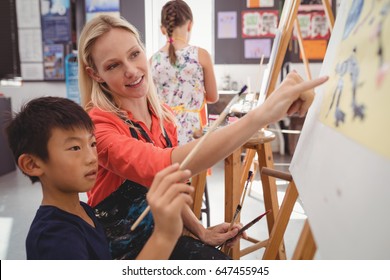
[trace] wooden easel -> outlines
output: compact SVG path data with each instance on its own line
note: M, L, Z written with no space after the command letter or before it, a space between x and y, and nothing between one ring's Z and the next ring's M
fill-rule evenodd
M283 236L290 218L294 205L298 197L298 191L291 175L270 169L264 168L262 170L263 175L270 176L283 179L289 182L286 193L270 235L269 240L262 259L274 259L277 257L278 251L283 240ZM306 220L297 245L292 258L295 259L313 259L316 251L316 246L314 238L309 225L308 220ZM291 25L294 24L296 29L302 57L305 67L306 74L308 79L311 79L311 76L308 63L303 46L301 34L298 21L297 20L297 13L299 2L295 1L291 7L292 9L290 18L286 22L287 27L286 32L291 34L292 30ZM327 16L330 29L332 31L334 23L334 18L328 0L322 0L325 12ZM271 77L271 85L274 87L277 75L280 71L283 55L278 55L278 60ZM280 51L284 54L286 50L288 42L290 39L290 35L285 35L286 39L282 39L281 44ZM267 92L267 96L273 91L273 87L270 86L270 90Z
M259 132L250 139L246 144L235 151L225 159L225 221L230 223L233 217L236 207L240 201L241 196L250 166L251 161L256 153L258 154L260 165L269 168L273 168L273 157L270 143L276 136L272 133L266 131L264 132ZM264 203L267 210L271 209L273 211L266 216L267 218L268 231L270 233L274 224L274 216L272 212L274 211L278 212L277 192L275 179L267 176L262 176L262 182L264 193ZM254 243L253 247L240 250L238 242L230 251L229 254L233 259L240 259L240 257L256 249L262 248L267 241L261 241L250 238L247 240ZM245 163L242 166L241 157L242 148L247 148L247 154ZM278 254L281 259L285 259L283 248Z
M293 0L288 7L288 10L284 10L283 12L285 19L280 23L279 30L281 30L279 45L272 68L269 79L269 83L265 97L266 98L274 91L276 84L277 78L280 72L287 47L291 38L294 24L297 17L298 8L300 3L298 0ZM279 208L277 197L277 188L275 179L270 176L267 176L261 173L261 178L264 196L264 202L266 210L272 209L271 213L267 215L267 223L269 236L271 238L278 218ZM268 142L263 144L261 149L249 149L247 156L247 161L244 166L244 170L240 186L243 187L244 183L244 176L252 163L256 151L257 152L260 168L264 167L273 169L273 157L271 143ZM271 239L264 241L252 240L255 244L243 250L240 255L241 256L259 248L268 247ZM286 259L286 255L284 243L281 238L273 252L275 252L274 259ZM280 232L283 239L284 232Z
M234 214L235 208L239 201L249 169L253 161L255 154L257 153L260 168L264 167L273 169L273 155L270 141L263 142L259 141L250 145L244 145L242 148L247 148L247 152L244 164L241 167L241 148L233 153L225 159L225 222L230 222ZM277 78L280 71L285 53L292 34L293 23L297 16L298 7L300 2L296 0L290 2L289 11L285 11L286 20L283 26L275 61L269 77L269 85L266 94L266 98L274 90ZM269 176L261 175L262 186L263 188L264 202L266 210L273 210L266 217L269 236L271 236L279 210L279 206L277 198L277 188L275 178ZM270 239L261 241L249 238L253 245L240 251L239 244L233 247L229 254L234 259L239 259L240 257L253 251L267 246ZM278 242L279 245L276 251L275 259L286 259L286 256L283 242ZM241 186L238 188L234 186Z
M259 160L259 165L262 171L261 174L262 182L265 181L268 183L263 185L263 191L276 197L277 190L275 180L264 180L267 178L278 178L288 181L289 184L283 201L279 209L277 200L271 200L272 205L267 207L267 209L272 209L272 215L267 215L267 221L269 233L269 239L251 246L255 249L266 247L263 259L286 259L286 253L284 247L283 237L295 203L298 197L298 192L294 181L291 175L287 173L277 171L268 167L274 164L263 165L260 159L272 160L272 150L269 143L264 143L264 149L258 150ZM292 35L293 27L295 26L307 77L311 79L309 64L304 51L301 34L297 18L298 8L300 4L300 0L293 0L287 8L288 10L284 11L286 18L285 22L281 23L284 26L279 26L282 30L279 46L274 64L271 71L269 85L266 94L266 98L274 91L277 79L280 72L285 54ZM295 251L293 255L293 259L313 259L316 250L316 246L308 221L306 220ZM323 4L331 31L334 23L333 15L328 0L322 0ZM240 181L242 188L245 182L244 176L252 163L254 156L254 152L250 150L247 156L247 161L244 166L244 173ZM244 253L250 253L253 249L243 249Z
M289 173L282 172L267 168L262 168L261 174L285 180L289 182L286 193L277 216L275 223L270 235L263 257L263 259L268 260L276 259L280 245L283 239L283 236L285 232L295 203L298 197L298 191L292 177ZM316 251L316 245L307 219L306 221L300 237L297 246L293 255L293 259L313 259Z
M263 188L265 208L273 211L266 216L269 235L269 239L261 241L250 238L248 240L255 244L240 251L238 244L232 248L229 254L233 259L239 259L240 257L260 248L266 247L263 259L286 259L286 254L284 246L283 237L295 203L298 197L298 193L294 182L290 174L282 174L273 169L273 158L271 142L264 138L260 137L259 139L251 140L242 147L247 149L247 153L245 161L241 166L241 148L234 152L225 159L225 222L230 222L234 214L235 208L239 201L243 190L247 175L256 153L257 153L260 167L262 171L261 178ZM287 16L281 37L274 65L270 74L270 80L268 89L266 93L266 98L274 91L277 79L280 72L285 54L292 35L292 31L297 18L297 14L300 1L292 0L289 10L285 12ZM295 259L312 259L316 250L315 243L308 222L306 222L293 257ZM205 174L199 174L193 178L192 185L197 186L194 201L193 209L196 215L200 216L200 210L204 188ZM289 186L282 204L279 209L277 197L276 177L289 181ZM304 61L308 78L311 79L307 58ZM298 31L298 40L302 40L299 29ZM300 50L303 51L303 44ZM237 184L240 188L236 188Z

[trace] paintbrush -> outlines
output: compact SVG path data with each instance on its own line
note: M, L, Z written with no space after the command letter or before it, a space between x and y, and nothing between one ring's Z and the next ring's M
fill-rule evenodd
M243 206L244 200L246 193L247 188L249 183L250 182L254 172L250 171L248 173L248 178L247 178L245 187L244 192L242 195L241 202L237 205L236 210L233 216L233 218L229 226L228 231L230 231L234 224ZM224 250L223 245L221 245L221 250Z
M180 165L179 169L181 170L185 169L185 168L196 153L200 148L202 144L208 136L213 131L219 126L229 113L230 110L232 105L236 103L239 97L246 91L247 87L245 84L240 91L236 94L228 104L220 115L217 120L215 120L213 124L203 137L201 137L189 154L186 157ZM134 223L131 228L131 231L135 230L135 229L146 215L147 215L150 210L150 206L147 206L143 212Z
M230 230L234 224L243 206L244 199L246 192L246 190L251 179L253 172L251 171L248 172L248 177L246 183L245 188L241 202L237 205L235 213L234 212L233 218L230 224L229 229Z
M254 219L239 230L235 236L227 240L217 248L222 247L226 244L232 241L238 236L244 232L244 231L248 229L256 223L266 215L270 212L271 212L271 210L267 210L267 211Z

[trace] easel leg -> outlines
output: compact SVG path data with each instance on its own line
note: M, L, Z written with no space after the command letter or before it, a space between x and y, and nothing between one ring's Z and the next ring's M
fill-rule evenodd
M279 211L279 205L277 195L277 191L276 182L275 178L265 175L261 174L261 178L263 190L264 202L265 206L265 210L271 209L272 211L267 217L267 222L269 235L271 235L275 222L277 216ZM273 169L274 167L272 148L270 143L265 143L258 146L257 151L258 155L259 167L259 171L263 167L267 167ZM286 256L283 243L278 243L282 245L281 246L274 258L281 259L286 259Z
M314 238L309 225L308 220L306 220L302 231L296 248L293 255L292 259L297 260L312 260L314 257L317 248L315 242Z
M202 203L204 191L205 191L205 187L207 174L207 170L206 170L192 177L191 184L195 189L194 193L193 194L193 204L192 209L195 215L199 218L200 218L201 214Z
M295 185L294 181L291 181L288 187L283 201L279 211L276 219L275 224L270 235L269 242L263 255L263 259L267 260L271 260L276 259L278 252L280 252L280 249L284 234L288 224L293 208L298 197L298 192ZM283 252L285 257L285 250L284 252Z
M239 204L240 200L241 192L239 186L240 186L241 170L241 148L239 148L225 159L225 222L229 223L232 221L236 206ZM233 246L228 255L233 259L237 259L236 260L240 258L240 253L239 242L234 246ZM236 221L239 222L240 218L239 216Z

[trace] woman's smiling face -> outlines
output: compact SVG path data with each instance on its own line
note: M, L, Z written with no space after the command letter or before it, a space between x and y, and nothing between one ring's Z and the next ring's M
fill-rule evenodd
M130 32L124 29L118 28L114 28L96 40L91 52L96 69L94 74L90 73L91 77L100 83L105 83L112 93L117 102L123 99L145 97L148 91L148 64L145 52L138 43L136 37Z

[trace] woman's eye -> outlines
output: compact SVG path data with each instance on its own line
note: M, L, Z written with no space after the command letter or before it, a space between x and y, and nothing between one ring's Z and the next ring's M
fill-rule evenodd
M96 147L97 143L96 142L92 142L91 145L91 147Z
M78 146L74 146L72 147L68 150L77 151L79 150L82 149Z
M117 64L112 64L108 66L107 69L108 70L112 70L116 68Z
M139 57L140 51L136 51L131 54L131 58L136 58L138 55Z

